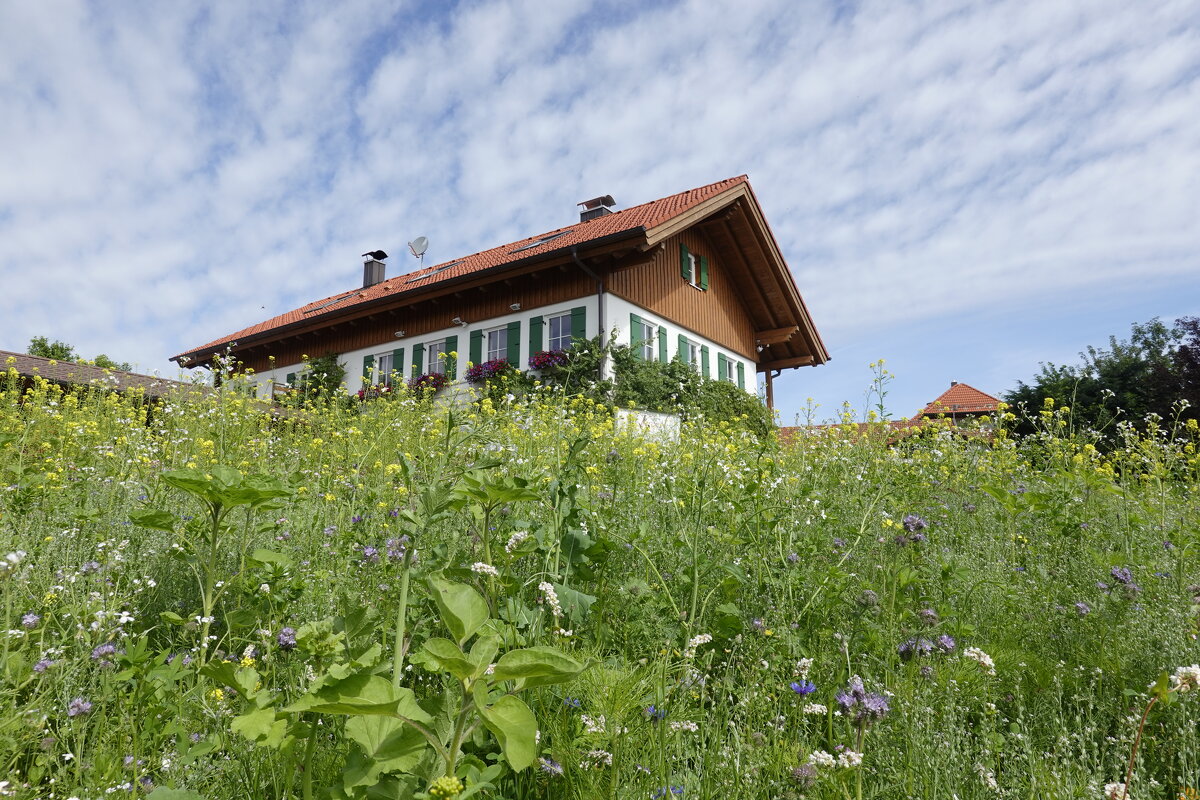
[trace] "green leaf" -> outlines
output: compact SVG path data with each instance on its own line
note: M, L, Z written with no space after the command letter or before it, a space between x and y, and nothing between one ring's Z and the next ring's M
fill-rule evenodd
M515 771L523 770L532 763L536 755L537 724L533 713L525 703L516 697L506 694L489 707L480 707L479 710L486 726L497 738L505 759Z
M265 549L255 549L251 555L249 560L256 566L265 565L277 566L283 569L289 568L293 565L293 561L291 557L287 555Z
M180 789L175 789L159 786L147 795L148 800L204 800L203 796L196 792L190 790Z
M421 662L432 671L445 671L449 672L459 679L464 680L472 676L475 670L475 665L466 657L455 643L445 638L433 638L423 643L422 650L429 656Z
M234 719L231 725L232 730L259 746L278 748L285 738L287 731L287 719L278 719L274 710L270 708L262 708L253 710Z
M473 644L469 655L469 659L474 668L471 678L477 678L481 677L494 660L499 650L501 639L496 635L480 635Z
M579 622L583 620L591 606L596 600L596 596L589 595L578 591L564 585L555 583L553 585L565 615L574 622Z
M167 623L174 625L182 625L186 624L186 620L181 616L173 612L165 611L160 613L160 619Z
M344 786L348 791L361 786L373 786L382 773L409 772L419 763L428 745L423 735L415 729L394 718L375 716L352 717L345 725L346 734L362 748L362 754L354 754L348 759L343 778Z
M130 519L133 523L142 527L170 532L174 530L175 516L165 510L145 509L129 513Z
M430 575L427 579L427 584L438 607L442 621L460 646L470 638L488 618L488 606L483 597L470 586L448 581L439 575Z
M344 679L323 684L283 710L287 713L305 711L356 716L367 715L401 716L422 723L432 722L432 718L417 703L411 690L403 687L395 688L390 681L363 670Z
M491 677L494 681L526 679L525 686L545 685L569 680L582 671L583 666L565 653L550 647L534 647L509 651L501 656Z

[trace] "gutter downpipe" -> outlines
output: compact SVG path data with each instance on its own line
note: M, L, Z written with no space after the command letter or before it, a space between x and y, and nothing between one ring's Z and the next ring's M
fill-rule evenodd
M605 295L603 278L584 264L577 255L578 245L572 245L570 249L570 255L575 264L586 274L594 279L597 283L598 325L600 345L603 352L607 345L605 323L605 304L604 299ZM601 380L606 379L608 370L607 357L602 360L601 371Z

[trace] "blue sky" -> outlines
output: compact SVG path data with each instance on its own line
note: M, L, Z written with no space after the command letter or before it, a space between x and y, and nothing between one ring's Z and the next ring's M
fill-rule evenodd
M622 207L747 172L834 360L823 367L786 372L777 384L777 404L788 421L813 397L823 418L846 401L861 410L873 360L883 357L892 372L888 408L905 417L958 379L995 394L1035 375L1040 361L1073 362L1085 346L1128 334L1131 322L1200 313L1200 6L1193 1L807 2L759 0L640 3L587 2L341 3L106 4L54 1L0 5L0 349L23 350L31 336L45 335L173 376L168 356L359 281L359 252L380 247L399 255L417 234L431 238L430 261L441 261L570 223L579 200L609 192ZM393 256L392 271L415 266Z

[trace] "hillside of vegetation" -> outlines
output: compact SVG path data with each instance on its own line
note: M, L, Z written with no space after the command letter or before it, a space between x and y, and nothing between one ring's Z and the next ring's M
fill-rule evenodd
M889 447L884 436L832 428L784 445L725 424L688 421L677 444L615 432L609 408L559 396L502 407L486 401L453 414L410 398L277 414L235 393L183 396L156 407L134 398L37 386L22 395L14 374L0 376L0 548L5 634L0 682L0 796L23 798L501 797L506 798L1082 798L1121 797L1138 731L1129 797L1172 799L1200 786L1200 705L1194 698L1200 658L1200 511L1195 423L1132 434L1103 452L1070 436L1070 413L1047 408L1030 438L959 436L937 428Z

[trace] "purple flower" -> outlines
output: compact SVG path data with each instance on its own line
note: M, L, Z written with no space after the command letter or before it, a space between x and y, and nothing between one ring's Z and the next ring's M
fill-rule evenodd
M812 682L805 680L802 681L790 683L790 688L799 695L804 696L814 693L817 687Z
M97 572L101 569L101 564L96 561L92 560L86 562L80 566L79 571L80 573L85 575Z
M351 519L351 524L357 524L363 522L363 517L360 515L354 515Z
M544 772L553 776L562 776L564 771L561 764L548 757L540 757L538 760L539 769Z
M406 553L407 546L410 540L408 536L405 535L398 538L392 538L387 540L386 545L386 554L389 560L402 560Z
M928 523L920 517L914 514L907 514L902 520L902 525L909 533L913 533L921 531L928 527Z
M842 692L835 693L835 701L839 706L843 713L849 712L857 703L857 699L852 693Z
M1113 567L1110 572L1111 575L1116 582L1123 585L1129 585L1133 583L1133 577L1130 569L1126 567Z
M93 704L81 697L77 697L70 702L68 706L68 716L73 718L79 716L89 714L93 708Z
M297 645L296 632L294 628L290 627L283 627L277 636L277 644L280 649L287 651L293 650Z
M806 764L795 768L791 772L791 776L794 781L803 788L807 788L813 785L817 777L817 771L814 765Z
M363 547L361 561L364 563L377 563L379 560L379 551L377 547L367 545Z
M1079 616L1085 616L1090 613L1091 609L1089 605L1085 602L1081 601L1074 604L1074 608Z
M33 671L37 674L41 674L51 667L55 662L49 659L40 659L33 667Z
M911 638L900 644L897 649L900 656L903 660L907 661L915 657L927 657L933 652L934 644L926 638L922 637Z
M799 562L800 558L798 554L793 552L786 557L787 561L791 564L795 564Z
M98 662L102 667L107 666L111 666L112 662L108 659L118 653L116 645L110 642L96 647L91 651L91 659Z
M41 617L35 613L30 612L21 617L21 625L26 629L35 629L41 620Z
M888 701L886 697L882 695L873 693L869 693L863 698L860 712L859 713L859 719L880 719L887 714L890 709Z
M646 710L647 717L652 721L661 721L667 714L667 710L659 708L651 704Z
M953 637L947 634L940 634L936 640L936 645L938 649L945 653L952 652L956 647L956 642Z
M913 543L922 543L928 540L925 534L918 532L909 535L909 541Z

